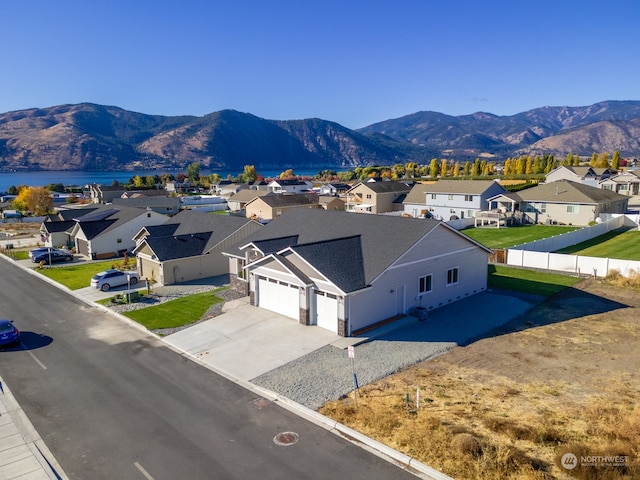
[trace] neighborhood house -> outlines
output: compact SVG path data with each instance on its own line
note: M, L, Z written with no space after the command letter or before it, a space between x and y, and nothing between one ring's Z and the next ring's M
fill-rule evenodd
M487 282L488 249L440 221L375 215L355 215L344 212L315 209L291 209L223 254L228 256L232 287L250 296L251 305L273 311L306 325L315 325L344 336L351 336L380 322L415 311L426 312L485 290Z

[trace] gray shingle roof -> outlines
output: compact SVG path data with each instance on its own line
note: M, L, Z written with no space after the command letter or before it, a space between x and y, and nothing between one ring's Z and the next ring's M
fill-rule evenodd
M252 221L246 218L213 214L189 210L185 210L172 217L162 225L151 227L145 227L149 233L145 241L160 260L183 258L204 254L244 226ZM207 238L203 245L202 238Z
M206 248L212 234L212 232L197 233L154 238L150 236L145 239L146 243L152 250L160 261L164 261L200 255L206 253Z
M292 247L292 250L303 258L343 291L348 292L359 290L367 286L365 278L361 239L360 235L306 244Z
M354 186L353 188L363 185L367 187L372 191L376 193L408 192L410 191L411 187L405 183L396 181L379 181L377 182L363 182Z
M233 248L229 249L227 253L238 256L244 256L240 248L252 242L256 245L260 241L279 239L297 237L296 243L291 245L299 246L317 242L328 242L351 237L359 236L361 245L364 284L369 284L389 266L425 235L441 223L435 220L360 214L336 211L327 211L319 209L291 209ZM341 255L345 252L334 252L335 255Z
M278 194L262 196L260 199L269 206L273 208L300 205L319 205L319 200L318 195L314 194Z
M567 180L560 180L552 182L540 184L534 187L519 191L517 197L523 201L534 202L559 203L596 204L608 202L618 202L628 198L615 192Z

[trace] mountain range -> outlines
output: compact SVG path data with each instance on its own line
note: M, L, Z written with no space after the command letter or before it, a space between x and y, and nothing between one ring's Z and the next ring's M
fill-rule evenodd
M482 112L460 116L424 111L381 122L356 130L349 129L337 123L320 119L290 120L269 120L233 110L225 110L202 116L164 116L136 113L116 107L87 103L21 110L0 114L0 171L31 170L74 170L97 171L182 168L197 161L206 170L242 170L245 165L255 165L256 169L299 168L329 168L342 169L368 165L389 165L413 161L420 164L429 163L432 158L444 158L465 161L481 157L501 161L509 157L553 154L561 159L570 153L589 159L593 153L620 151L622 158L637 157L640 153L640 101L605 101L587 107L543 107L510 116L499 116Z

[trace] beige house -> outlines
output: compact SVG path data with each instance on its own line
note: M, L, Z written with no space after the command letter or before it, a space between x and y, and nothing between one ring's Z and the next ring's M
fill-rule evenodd
M137 266L139 275L161 285L167 285L227 274L229 265L227 258L222 255L222 251L239 242L262 227L259 223L242 217L219 215L189 210L184 210L161 225L142 228L134 237L137 245L134 251L138 258Z
M241 190L234 194L230 196L227 200L227 204L230 211L234 212L238 212L245 209L246 204L252 200L258 197L263 197L267 195L275 195L269 191L263 190L252 190L247 189L245 190Z
M501 194L489 199L491 203L497 204L499 210L512 215L516 213L529 223L546 224L587 225L595 221L602 214L621 214L627 211L629 197L611 191L567 180L561 180L542 184L518 192Z
M254 198L245 205L245 211L246 217L265 223L270 221L278 217L288 210L295 208L318 209L322 208L317 194L308 194L275 194Z
M403 210L403 201L411 190L412 187L402 182L394 181L380 181L376 182L362 182L355 185L346 192L346 205L345 209L350 212L367 213L371 213L376 214Z
M319 202L321 206L324 210L341 211L345 211L345 202L341 198L331 195L319 195Z

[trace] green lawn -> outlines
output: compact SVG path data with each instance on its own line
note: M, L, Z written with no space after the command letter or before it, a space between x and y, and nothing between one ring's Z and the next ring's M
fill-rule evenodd
M106 261L77 264L69 264L59 267L54 266L41 269L36 268L35 271L73 290L90 286L91 279L95 274L108 269L117 264L121 264L122 259L114 259ZM129 270L135 270L135 262L130 262Z
M640 231L634 230L622 230L618 230L612 231L585 242L559 250L555 253L573 254L585 256L609 258L640 261Z
M503 289L533 294L543 296L549 296L559 292L565 288L581 281L581 278L572 276L510 267L495 265L489 265L488 288Z
M207 292L191 295L162 303L156 306L148 307L124 313L125 316L141 324L149 330L178 327L199 321L209 308L213 305L224 301L215 295L216 293L229 287L224 287Z
M471 228L463 230L461 232L489 248L508 248L536 240L552 237L579 229L581 227L569 226L535 225L501 228Z

